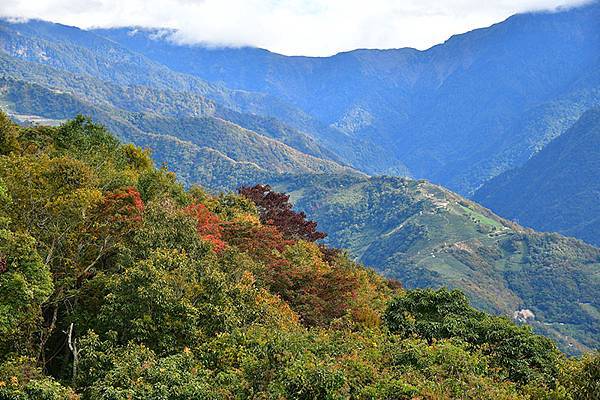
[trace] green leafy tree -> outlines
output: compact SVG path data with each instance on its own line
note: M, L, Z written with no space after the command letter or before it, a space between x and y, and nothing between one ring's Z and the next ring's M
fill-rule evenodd
M42 317L42 305L52 293L53 287L50 271L37 253L34 239L25 233L16 233L0 228L0 361L11 352L26 354L32 352L31 343L32 337L39 328Z
M456 338L463 340L491 357L493 363L504 370L510 380L523 384L533 381L540 380L553 385L558 372L557 367L560 361L560 356L556 347L549 339L534 334L528 326L517 326L507 319L488 315L469 306L466 296L461 291L442 288L438 290L428 289L418 289L405 292L390 303L385 314L386 323L390 330L406 337L416 336L429 340Z
M19 147L18 134L19 136L19 130L6 114L0 111L0 155L6 155L12 152L17 150Z
M54 379L45 375L37 366L35 360L31 358L20 356L1 363L0 364L0 399L13 400L79 400L79 396L72 389L62 385Z
M234 394L229 389L226 381L220 382L218 377L199 366L190 350L186 348L175 354L165 357L160 357L144 345L131 343L123 347L110 340L101 341L97 335L90 333L81 339L81 373L78 379L78 384L86 399L104 399L109 400L132 399L180 399L184 400L205 399L220 399L233 398Z
M559 394L564 394L566 398L578 400L592 400L597 398L600 391L600 352L596 351L584 355L580 358L576 359L570 359L561 366L559 378L560 386L556 392Z
M198 284L198 274L194 263L185 254L172 250L157 250L146 260L140 261L120 274L114 276L108 285L105 303L99 311L99 328L105 332L113 331L117 333L119 343L135 342L142 343L160 353L167 353L192 345L201 333L198 325L199 311L194 305Z

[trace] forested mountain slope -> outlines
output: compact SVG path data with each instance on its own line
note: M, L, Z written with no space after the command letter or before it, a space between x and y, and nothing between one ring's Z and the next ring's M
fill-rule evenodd
M558 340L564 349L576 351L587 348L598 348L600 333L600 249L561 235L539 233L503 219L480 206L448 190L424 181L382 177L366 178L347 176L314 177L283 182L275 186L276 190L288 192L297 209L304 211L331 235L325 240L331 245L349 250L350 255L360 262L402 282L409 288L446 286L463 289L476 306L488 311L509 316L522 309L531 310L536 317L532 322L536 329Z
M212 196L197 186L186 191L171 172L155 168L147 153L131 145L122 145L103 128L80 117L57 127L18 127L0 112L0 397L8 399L141 399L321 399L332 398L369 399L425 398L440 399L585 399L597 393L598 354L567 360L549 339L534 335L530 329L473 309L459 290L405 290L347 259L334 249L313 243L322 234L303 215L292 211L284 196L255 203L242 196L231 194ZM243 191L249 196L256 188Z
M83 98L94 97L94 102L108 100L114 105L129 111L137 111L141 107L152 112L186 114L191 111L195 116L216 107L218 114L233 118L235 124L268 127L267 131L275 129L281 132L282 126L288 133L278 139L291 139L285 143L295 146L300 135L302 143L309 140L307 133L313 136L311 148L320 147L319 153L332 159L353 165L364 170L383 168L382 154L387 159L397 160L393 164L398 171L406 170L389 149L372 144L368 146L364 143L324 124L296 107L268 94L251 92L246 90L231 90L219 84L212 84L191 75L177 72L119 44L96 34L73 27L41 21L14 23L0 19L0 74L14 78L40 84L52 89L64 90ZM211 101L217 104L205 108ZM282 122L274 122L274 117Z
M17 24L1 22L0 45L6 57L29 61L38 66L50 66L64 73L110 81L118 86L140 85L171 92L199 94L236 113L255 114L309 135L326 149L327 158L351 165L369 174L408 175L425 178L468 195L490 178L522 164L533 154L570 127L585 110L600 104L600 34L596 22L600 17L600 2L554 13L537 13L518 15L496 25L453 37L444 43L425 51L410 49L382 50L359 50L324 58L286 57L258 49L208 49L198 46L181 46L169 42L169 32L128 28L88 32L61 25L38 21ZM42 84L44 73L35 72L35 77L11 76ZM68 79L63 82L63 89L78 80ZM230 114L236 124L243 120Z
M545 147L521 167L504 173L488 182L475 193L474 199L503 216L516 220L520 223L542 231L555 231L570 236L574 236L596 245L600 245L600 109L594 109L585 113L573 127Z
M231 189L246 183L268 180L273 175L351 171L351 169L318 156L327 157L332 155L307 136L276 121L231 111L201 97L187 96L172 92L161 92L142 87L136 87L125 90L90 79L92 87L104 88L108 85L108 91L99 90L96 95L81 96L83 89L76 94L8 78L0 79L0 99L4 108L18 119L26 121L36 117L58 120L64 120L79 114L87 115L104 124L126 141L151 149L156 161L171 166L188 184L195 183L203 184L214 190ZM223 119L227 117L261 132L255 132ZM315 155L306 154L273 138L281 139Z
M512 167L520 165L549 141L563 132L586 110L600 102L600 3L596 1L582 7L554 12L517 15L490 27L454 36L444 43L424 51L409 49L381 50L358 50L327 57L288 57L253 48L219 49L177 45L169 41L173 33L132 28L100 30L96 32L175 70L192 74L211 82L222 82L229 87L266 93L298 107L320 121L351 136L387 149L416 177L429 179L465 194L472 192L486 180ZM398 163L382 153L383 165L366 172L386 174L385 163L392 167Z

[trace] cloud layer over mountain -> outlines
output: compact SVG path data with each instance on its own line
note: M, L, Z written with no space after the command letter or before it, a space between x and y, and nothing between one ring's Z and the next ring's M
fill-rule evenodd
M64 0L3 0L0 6L0 16L14 18L38 18L83 27L110 27L134 25L177 29L179 33L174 39L188 43L201 43L218 46L236 46L251 45L290 55L326 55L357 48L387 48L410 47L424 49L443 41L453 34L492 24L518 12L537 10L551 10L583 4L587 0L491 0L483 2L478 0L370 0L367 5L361 0Z

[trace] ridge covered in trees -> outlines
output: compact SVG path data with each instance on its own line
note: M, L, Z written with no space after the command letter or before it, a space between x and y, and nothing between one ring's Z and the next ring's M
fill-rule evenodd
M361 177L346 175L306 175L272 184L276 190L288 193L296 207L318 222L321 229L330 234L323 241L334 247L346 249L351 257L391 278L399 279L408 288L445 287L462 289L476 308L496 314L512 317L524 309L532 313L527 321L536 331L554 339L563 351L574 355L600 347L600 249L576 239L553 233L537 232L502 218L487 209L444 188L426 181L392 177Z
M155 168L147 151L118 141L102 127L81 116L58 127L19 127L0 113L0 399L345 399L435 399L458 398L499 399L592 399L598 392L599 355L590 354L578 359L563 356L550 339L533 334L530 328L473 309L462 292L443 289L408 290L351 261L345 254L315 242L325 236L303 214L293 211L287 197L264 186L240 189L240 194L211 195L199 187L184 188L169 170Z

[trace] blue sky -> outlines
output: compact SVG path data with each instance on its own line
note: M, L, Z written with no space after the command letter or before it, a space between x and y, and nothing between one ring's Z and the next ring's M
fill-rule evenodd
M537 10L554 10L558 7L568 7L583 4L584 0L287 0L0 0L0 15L15 18L38 18L86 28L95 26L108 27L137 25L178 29L176 40L185 43L201 43L214 46L232 46L251 45L290 55L306 55L323 56L358 48L385 48L412 47L423 49L444 41L451 35L490 25L516 13Z

